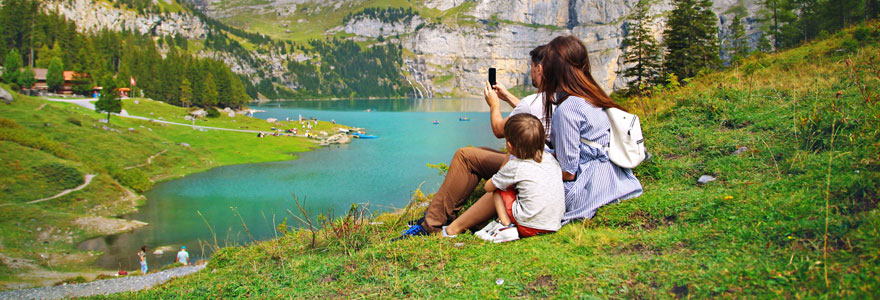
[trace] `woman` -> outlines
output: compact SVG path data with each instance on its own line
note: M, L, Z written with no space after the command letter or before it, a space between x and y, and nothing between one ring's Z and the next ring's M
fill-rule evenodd
M543 68L540 92L544 92L545 110L545 118L553 129L550 134L550 143L562 170L565 192L565 211L563 223L578 219L592 218L599 207L621 200L637 197L642 193L641 185L630 169L621 168L610 162L605 150L586 145L583 140L594 141L598 144L608 146L610 139L610 123L603 109L612 107L622 109L598 85L590 73L590 63L587 49L583 42L574 36L561 36L554 39L547 45L542 63Z

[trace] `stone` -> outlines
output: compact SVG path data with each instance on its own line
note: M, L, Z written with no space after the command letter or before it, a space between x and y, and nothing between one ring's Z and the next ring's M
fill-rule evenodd
M1 99L7 104L11 104L14 100L13 96L9 92L2 88L0 88L0 99Z
M739 155L743 153L748 151L749 149L748 147L742 146L733 152L733 155Z
M698 182L700 184L706 184L712 181L716 180L716 178L712 176L708 175L703 175L699 177Z
M185 147L191 147L190 144L183 142L182 142L178 145Z

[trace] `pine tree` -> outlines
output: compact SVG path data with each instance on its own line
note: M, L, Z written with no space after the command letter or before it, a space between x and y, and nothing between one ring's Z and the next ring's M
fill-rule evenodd
M54 57L50 63L47 72L46 79L49 90L56 91L63 86L64 82L63 69L63 64L60 57Z
M22 62L21 57L17 49L12 49L7 55L4 64L4 71L2 75L2 81L8 83L17 83L20 72L22 66Z
M745 33L745 29L741 21L741 17L739 15L735 15L732 19L728 28L728 35L725 41L725 50L732 66L742 59L748 57L750 51L747 38Z
M102 91L99 100L95 102L95 110L98 112L107 112L107 122L110 123L110 117L111 113L120 113L122 109L122 102L119 100L116 89L116 83L114 79L108 75L102 81Z
M667 28L664 32L664 41L666 48L666 54L664 64L664 68L667 73L672 73L681 78L687 78L695 76L701 69L714 68L720 65L720 52L718 41L717 17L711 9L711 0L673 0L675 7L671 13L667 24Z
M39 50L37 50L37 58L35 62L35 66L39 68L47 68L53 57L51 56L51 52L49 48L46 44L43 44Z
M192 88L190 83L188 79L184 78L181 83L179 89L179 101L183 107L189 107L192 103Z
M35 76L34 70L32 68L28 67L19 74L17 81L18 85L23 89L28 89L28 93L29 95L36 81Z
M217 88L212 75L209 72L204 78L203 88L202 93L201 101L200 105L207 109L212 109L217 103L218 99L218 95Z
M632 13L627 19L627 33L621 45L625 54L624 59L624 64L630 67L618 72L626 78L632 79L627 83L630 92L641 94L644 90L649 88L658 80L660 55L657 43L649 29L651 18L648 14L651 7L650 0L640 0L635 7Z
M788 44L794 44L794 42L786 38L784 32L792 30L785 30L790 24L798 19L794 12L794 5L792 0L763 0L759 3L765 8L760 13L762 16L761 22L765 24L764 29L772 36L772 40L774 51L784 47Z

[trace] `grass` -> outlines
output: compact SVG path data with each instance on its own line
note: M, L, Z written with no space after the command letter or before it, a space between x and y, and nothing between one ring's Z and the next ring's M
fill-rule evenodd
M418 205L370 218L367 208L354 207L348 215L333 221L322 220L324 230L314 231L279 226L281 237L247 246L224 248L210 260L207 270L147 291L95 298L151 299L156 298L290 298L623 298L874 298L880 285L880 212L877 208L880 177L878 126L880 119L876 91L880 89L880 33L853 50L844 48L853 30L832 37L777 54L752 57L731 70L701 75L684 88L664 91L646 99L632 99L627 105L642 116L647 144L655 158L634 170L646 190L641 197L601 208L594 219L569 224L557 233L504 244L488 244L466 233L452 240L436 236L415 238L393 243L387 241L405 228L404 222L422 215ZM701 186L695 182L700 175L711 175L719 179ZM430 198L416 191L414 204L427 202Z
M307 151L316 147L315 143L305 138L293 137L269 137L258 139L255 134L212 130L198 131L186 126L168 125L113 116L108 127L117 131L104 130L100 120L107 116L69 103L51 102L43 99L14 94L15 101L9 105L0 103L0 233L3 254L14 258L30 260L37 269L54 270L88 271L94 268L92 260L98 257L76 249L77 243L100 234L73 224L76 219L89 216L115 217L132 211L142 202L134 191L147 188L153 183L224 165L265 162L294 159L297 152ZM124 107L130 114L187 123L183 118L188 110L147 99L137 99L138 105L132 100L124 100ZM198 125L227 128L271 131L271 127L287 128L285 122L271 124L266 121L239 115L230 118L224 114L217 118L199 119ZM27 202L54 195L65 189L81 185L84 173L97 175L86 188L49 201L33 204ZM4 265L0 270L0 280L4 283L21 282L28 268L17 269ZM340 126L321 121L316 129L332 132ZM67 258L84 255L89 259L75 260ZM159 154L149 164L145 164L148 157ZM41 254L49 256L49 260L40 259Z

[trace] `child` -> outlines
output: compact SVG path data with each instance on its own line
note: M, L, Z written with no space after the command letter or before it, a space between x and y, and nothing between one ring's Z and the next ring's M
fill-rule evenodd
M475 234L480 238L497 243L511 241L540 234L554 232L560 229L565 208L564 191L561 168L553 156L543 151L545 138L544 125L532 114L516 114L505 123L504 131L509 152L513 156L491 179L486 182L485 189L488 193L492 193L499 222L494 221Z

